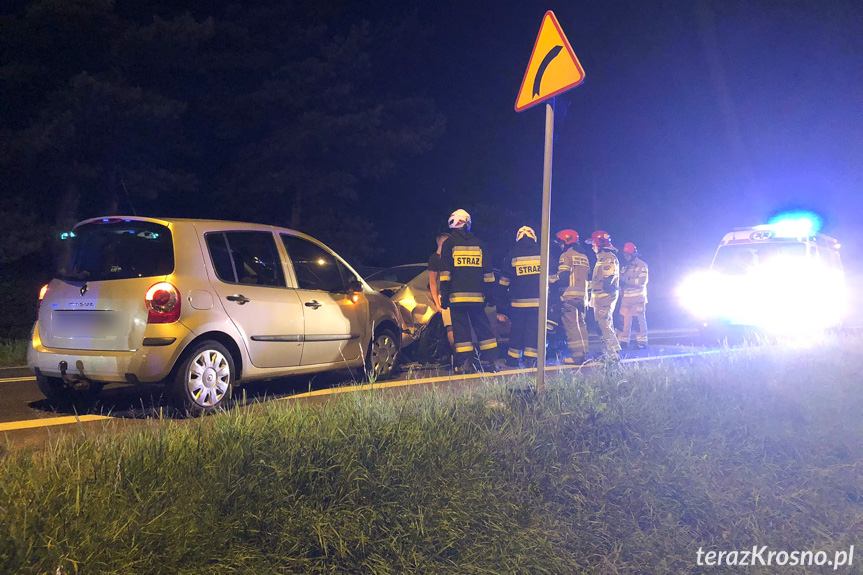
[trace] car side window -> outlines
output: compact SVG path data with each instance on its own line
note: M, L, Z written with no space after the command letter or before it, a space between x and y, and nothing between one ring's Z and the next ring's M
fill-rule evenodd
M350 274L341 262L331 254L317 245L303 238L284 234L280 236L287 250L296 274L299 289L316 290L331 292L346 292Z
M205 236L208 248L216 275L222 281L228 283L236 283L236 276L228 249L226 241L223 233L210 233Z
M268 232L246 231L212 233L206 235L206 240L217 276L226 283L274 287L285 287L285 281L281 263L272 234Z
M840 258L838 252L828 249L820 247L816 247L820 259L824 262L832 269L842 269Z

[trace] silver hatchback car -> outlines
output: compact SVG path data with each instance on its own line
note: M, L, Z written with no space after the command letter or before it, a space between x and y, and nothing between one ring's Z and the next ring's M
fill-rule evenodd
M57 277L41 289L39 311L27 360L45 396L66 399L98 393L105 383L166 382L177 405L195 413L213 410L230 398L237 382L364 366L371 377L384 379L393 372L405 332L394 303L368 286L352 268L330 249L305 234L272 226L222 221L128 217L105 217L83 221L63 237L66 248Z

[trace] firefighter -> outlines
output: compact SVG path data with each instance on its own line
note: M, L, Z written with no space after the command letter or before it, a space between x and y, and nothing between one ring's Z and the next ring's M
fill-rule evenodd
M499 282L508 298L503 297L499 300L509 302L509 314L512 324L506 360L506 365L510 367L518 367L523 354L525 367L535 367L537 360L539 289L539 278L541 257L540 249L534 229L523 225L517 232L515 245L509 252L504 261Z
M591 305L605 345L606 359L615 360L619 359L618 353L621 348L613 324L613 315L619 292L619 263L615 253L617 249L612 245L610 236L607 232L599 230L594 232L591 237L591 245L597 257L590 285L591 291Z
M495 277L483 242L470 232L471 224L470 216L464 209L458 209L451 214L447 222L453 234L443 244L441 255L440 288L442 309L450 308L453 326L456 373L462 373L472 368L475 352L472 340L472 330L476 334L479 358L481 362L480 369L494 371L494 361L497 355L497 342L485 310L486 302L493 303L493 291L495 284Z
M588 334L585 319L586 310L588 306L587 287L590 268L588 257L579 244L579 236L575 230L565 229L556 234L556 243L562 244L564 250L559 259L556 283L560 292L563 325L566 333L570 356L564 359L565 364L580 364L585 362L588 349Z
M637 349L643 349L647 347L647 328L645 316L645 309L647 301L648 266L639 256L636 245L630 241L624 245L622 256L623 263L620 275L622 294L620 313L623 319L623 328L619 335L619 340L628 345L630 341L633 319L637 320L638 327L635 333L637 342Z
M429 285L432 297L435 304L441 311L442 321L446 331L447 339L451 349L454 349L454 339L450 309L441 309L440 286L440 280L439 276L441 267L441 252L443 244L451 235L448 233L440 233L436 238L437 250L430 257L428 261L429 279Z

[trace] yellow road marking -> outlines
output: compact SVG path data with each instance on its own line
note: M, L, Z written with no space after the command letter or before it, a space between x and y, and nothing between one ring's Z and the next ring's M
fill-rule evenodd
M371 390L388 389L436 383L471 381L485 377L505 377L515 375L536 373L536 368L506 370L494 373L479 373L460 375L449 375L357 385L349 385L312 391L275 399L281 401L325 396ZM66 416L0 423L0 431L8 431L109 420L115 418L110 416L94 415L81 415L79 416ZM652 356L622 360L623 363L635 363L645 361L703 355L718 352L722 350L705 350L700 352ZM591 362L579 365L567 365L547 366L546 371L558 371L572 369L581 369L603 365L599 362ZM21 378L25 380L35 378Z
M495 373L479 373L460 375L449 375L421 378L410 380L401 380L370 384L352 385L323 389L277 398L278 401L293 400L314 397L321 397L338 394L380 389L387 389L434 383L455 382L469 381L486 377L504 377L514 375L536 373L536 368L525 368L500 371ZM723 350L705 350L697 352L688 352L677 354L650 356L620 360L623 363L636 363L653 360L666 359L704 355L718 352ZM559 365L546 367L546 371L556 371L594 367L604 365L600 362L593 362L576 365Z
M35 376L28 376L26 377L10 378L0 379L0 383L13 383L31 381L35 381Z
M113 419L113 417L97 415L82 415L80 416L68 416L38 419L0 423L0 431L8 431L35 428L78 423L85 423L89 422Z
M318 390L277 398L281 401L308 398L370 390L395 388L434 383L455 382L460 382L478 379L485 377L502 377L514 375L536 373L536 368L506 370L493 373L478 373L459 375L449 375L421 378L410 380L401 380L370 384L352 385ZM593 367L601 365L598 361L580 365L552 366L546 367L547 371L553 371L565 369L580 369L586 367Z

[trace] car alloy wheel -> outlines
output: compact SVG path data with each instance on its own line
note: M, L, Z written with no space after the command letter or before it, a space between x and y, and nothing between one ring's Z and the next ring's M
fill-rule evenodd
M201 342L188 349L175 371L173 383L173 394L175 405L190 414L201 414L219 409L231 398L236 377L234 360L230 352L219 342L210 340Z
M371 375L376 378L385 378L391 374L395 365L398 353L398 347L392 333L387 330L383 330L376 334L370 348L369 359L369 366Z
M205 409L214 407L220 403L228 392L231 382L231 369L227 359L219 350L207 349L198 353L189 364L186 376L186 384L190 398L199 406Z

